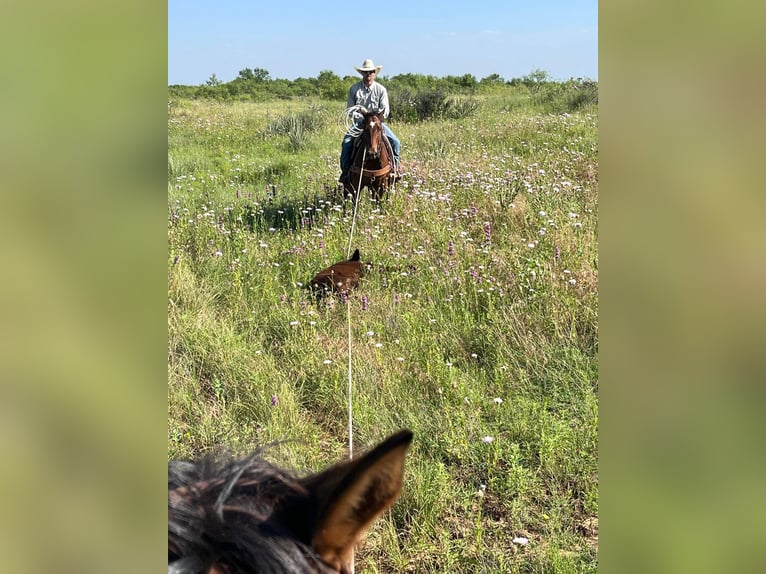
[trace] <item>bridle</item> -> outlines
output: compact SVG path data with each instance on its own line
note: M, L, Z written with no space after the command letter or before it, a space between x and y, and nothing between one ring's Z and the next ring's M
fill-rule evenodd
M376 116L374 116L367 119L367 124L364 131L364 137L368 140L367 144L368 154L371 159L377 159L380 157L383 133L382 124ZM377 135L377 146L372 150L373 141L372 140L374 134ZM373 134L373 129L377 133Z

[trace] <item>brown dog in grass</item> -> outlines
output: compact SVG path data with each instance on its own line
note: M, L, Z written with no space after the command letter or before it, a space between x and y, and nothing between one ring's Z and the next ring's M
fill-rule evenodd
M357 287L363 273L363 265L360 260L359 250L356 249L350 259L336 263L329 267L317 273L310 282L311 289L316 293L318 297L325 293L332 292L340 293L347 292Z

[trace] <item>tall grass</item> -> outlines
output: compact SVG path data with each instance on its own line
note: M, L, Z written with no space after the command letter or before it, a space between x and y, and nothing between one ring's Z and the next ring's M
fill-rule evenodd
M180 102L169 115L168 270L168 445L170 457L186 457L221 448L241 452L270 441L289 439L269 452L276 461L298 471L316 470L347 455L346 393L347 377L346 305L351 305L354 429L357 452L404 426L416 432L400 502L373 529L357 556L358 572L593 572L597 570L598 481L597 476L598 382L597 378L598 206L597 120L593 106L563 114L542 113L534 102L510 106L502 92L479 101L466 117L390 124L402 141L402 158L409 174L380 206L362 199L353 244L371 268L350 300L317 307L305 287L314 272L346 256L353 209L336 191L341 132L328 120L305 132L301 146L292 144L289 130L274 129L277 119L314 110L312 102L207 104ZM323 112L330 119L341 112L342 103Z

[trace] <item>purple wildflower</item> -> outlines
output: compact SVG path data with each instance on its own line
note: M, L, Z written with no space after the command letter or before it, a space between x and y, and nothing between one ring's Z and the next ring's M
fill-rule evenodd
M455 249L454 242L455 241L451 240L449 242L448 252L451 257L455 255Z
M560 249L558 245L556 245L554 249L554 258L557 259L560 257Z
M271 405L273 406L277 406L279 401L278 402L278 398L276 394L272 394L271 399Z
M485 222L484 226L485 238L485 243L490 245L491 241L491 226L490 222Z
M284 303L286 300L286 296L285 294L281 294L280 297L280 302Z
M368 309L368 299L366 295L363 295L361 299L361 302L362 310L365 311Z
M345 290L341 292L341 299L343 303L347 303L348 301L348 294L346 290Z

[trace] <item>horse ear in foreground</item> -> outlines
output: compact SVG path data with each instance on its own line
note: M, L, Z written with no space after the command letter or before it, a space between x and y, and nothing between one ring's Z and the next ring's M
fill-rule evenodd
M357 248L349 260L336 263L329 267L317 273L310 282L310 286L320 297L322 293L334 291L338 293L347 292L357 287L363 273L363 266L360 260L359 250Z
M405 455L413 437L412 431L402 430L388 438L362 457L339 463L318 474L298 479L264 461L260 451L246 458L221 462L206 459L197 462L171 461L168 468L168 554L169 574L338 573L347 574L354 548L377 518L397 500L402 487Z

